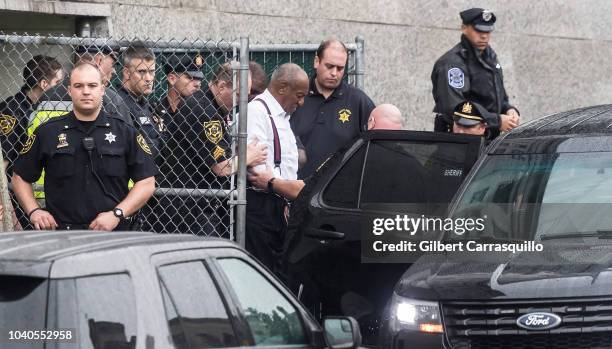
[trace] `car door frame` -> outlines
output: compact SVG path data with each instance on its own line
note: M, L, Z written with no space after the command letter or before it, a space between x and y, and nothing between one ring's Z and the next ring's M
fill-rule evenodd
M213 276L217 279L223 290L224 294L228 295L234 305L245 323L250 334L250 327L243 312L239 307L240 303L230 283L220 265L218 264L217 259L229 258L233 258L241 260L257 270L278 292L282 294L285 298L298 312L299 318L306 338L308 343L301 345L256 346L252 337L252 341L248 347L266 349L293 348L291 349L310 348L320 348L327 347L327 345L322 328L314 319L293 293L291 293L283 283L266 268L258 262L251 256L243 251L236 248L215 248L208 251L210 257L209 261Z

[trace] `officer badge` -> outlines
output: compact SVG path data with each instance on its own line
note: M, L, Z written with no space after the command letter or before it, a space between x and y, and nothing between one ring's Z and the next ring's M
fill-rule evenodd
M226 153L224 149L217 145L214 150L212 156L213 154L213 158L216 162L221 156L225 156L225 152Z
M451 68L448 72L448 81L450 86L454 88L463 88L464 86L464 75L463 71L459 68Z
M343 123L348 122L351 115L351 111L349 109L343 108L345 109L341 109L338 113L338 119Z
M204 61L202 56L198 54L198 55L195 56L194 63L196 66L201 67L203 65Z
M472 112L472 105L468 102L466 102L462 107L462 113L471 114Z
M204 122L203 125L204 130L206 138L215 144L216 144L222 139L223 135L223 129L221 123L221 121L215 120L214 121Z
M0 115L0 131L1 131L3 135L8 135L13 129L17 121L14 117L10 115L9 115L4 114Z
M140 147L143 151L149 155L152 155L152 153L150 148L143 136L140 134L138 134L137 138L137 142Z
M482 14L482 17L485 22L489 22L492 18L493 13L489 10L484 10Z
M112 144L112 142L116 142L116 135L115 135L111 132L105 134L105 140L109 142L109 144Z
M58 143L56 147L57 149L66 147L69 145L67 141L67 137L65 133L62 133L58 135Z
M35 134L31 134L25 143L21 151L20 152L21 155L25 154L30 150L34 143L36 138L36 136Z

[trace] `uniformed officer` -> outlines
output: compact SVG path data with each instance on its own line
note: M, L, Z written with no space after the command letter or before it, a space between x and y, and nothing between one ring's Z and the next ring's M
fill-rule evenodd
M229 114L232 109L232 91L240 87L232 84L232 70L229 62L219 66L215 71L212 79L203 90L199 90L185 99L184 103L180 104L178 112L173 119L178 127L176 131L170 132L168 145L171 153L176 155L166 160L171 170L166 174L172 188L229 189L229 176L237 171L237 157L233 156L232 141L228 128ZM193 197L184 200L180 210L180 217L184 220L178 230L185 233L226 236L229 223L227 211L223 205L224 200L213 198L209 199ZM247 165L250 166L265 161L265 145L252 142L247 149ZM248 83L250 88L251 80L249 75Z
M279 273L282 248L287 225L285 213L286 207L286 201L271 190L276 179L283 180L296 180L298 169L298 151L296 141L289 122L292 113L304 103L304 99L308 92L309 82L308 76L302 68L292 63L286 63L279 66L272 75L268 88L261 94L255 97L248 105L248 137L250 141L257 140L266 145L269 150L265 165L253 166L252 171L263 170L266 166L273 169L274 175L268 182L269 190L263 191L247 189L246 240L246 249L271 270Z
M88 62L81 62L76 65L71 74L69 90L73 103L73 111L43 124L28 138L15 165L13 177L14 192L35 229L65 229L124 230L129 228L125 218L134 214L151 196L155 188L154 176L157 170L153 162L151 150L141 134L119 117L102 111L101 106L104 89L101 73L96 65ZM37 179L44 168L46 173L45 190L45 210L39 206L33 195L31 183ZM128 191L128 182L131 178L134 182L133 188Z
M434 110L436 114L434 130L438 132L451 132L453 121L453 112L455 107L464 100L476 102L483 106L488 112L484 117L490 132L490 138L496 137L500 131L507 131L517 126L519 122L519 111L510 104L504 87L502 69L495 52L490 46L489 42L496 18L494 14L490 11L479 8L471 8L460 13L462 24L461 29L462 33L461 42L438 59L433 68L431 76L435 105Z
M160 148L161 138L160 140L162 127L161 120L152 117L153 113L153 107L146 98L153 92L156 65L153 51L143 46L134 45L127 48L123 54L123 58L122 85L118 92L128 107L135 126L142 131L152 149L154 156L157 157Z
M483 136L486 130L486 122L483 116L484 114L489 113L480 104L468 101L463 101L455 107L453 115L453 133L458 134L467 134Z
M348 57L348 51L341 41L330 39L322 42L318 49L314 60L315 76L311 78L309 93L306 97L303 105L291 116L291 126L295 134L304 145L307 157L306 163L298 172L299 178L305 178L312 174L318 166L352 139L367 129L367 120L375 106L371 99L362 91L347 84L343 79Z
M28 61L23 70L24 85L18 93L0 103L0 136L5 163L5 167L8 164L7 173L11 173L13 162L17 157L21 146L25 143L27 136L28 119L33 110L35 109L44 93L59 83L63 77L63 70L61 65L55 58L41 55L37 55Z

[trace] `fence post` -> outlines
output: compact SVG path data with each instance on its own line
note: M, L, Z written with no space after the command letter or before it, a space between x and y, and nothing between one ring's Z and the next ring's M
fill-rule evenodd
M239 102L238 132L237 136L238 140L238 160L237 189L238 197L236 201L236 240L243 248L245 245L246 209L246 159L247 137L247 116L248 93L249 55L249 37L240 37L240 73L239 77L240 81L239 87L240 91Z
M8 182L5 169L3 155L0 150L0 201L4 208L4 215L2 219L2 223L0 227L0 231L3 232L12 231L14 227L13 216L13 208L9 193L7 182Z
M364 38L358 35L355 39L356 46L355 57L355 87L356 87L362 90L364 89Z

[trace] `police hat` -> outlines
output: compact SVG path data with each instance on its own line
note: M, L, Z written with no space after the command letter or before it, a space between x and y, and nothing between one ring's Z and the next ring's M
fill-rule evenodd
M496 21L496 17L491 11L480 8L472 8L459 13L464 25L473 25L476 30L483 32L490 32L494 30L494 24Z
M119 51L107 45L92 45L84 46L86 45L81 45L76 48L76 53L80 55L84 53L96 54L101 53L110 56L116 61L118 60L118 55Z
M483 117L483 108L478 104L473 102L467 101L463 101L456 106L454 110L453 116L453 120L457 123L462 126L469 127L474 126L480 123L484 123L485 121Z
M164 66L164 70L166 74L173 73L186 73L192 77L196 79L204 80L204 75L201 69L204 62L202 56L198 54L194 57L185 54L180 56L173 55L168 58Z

